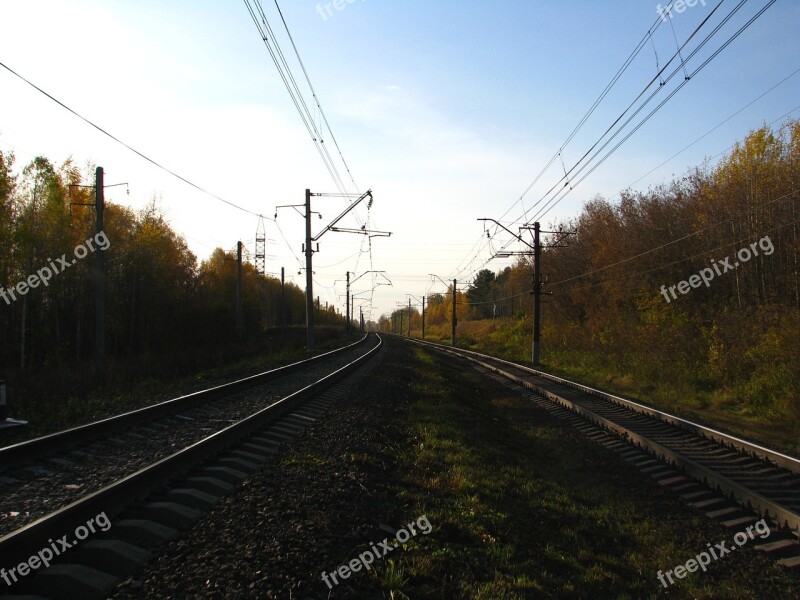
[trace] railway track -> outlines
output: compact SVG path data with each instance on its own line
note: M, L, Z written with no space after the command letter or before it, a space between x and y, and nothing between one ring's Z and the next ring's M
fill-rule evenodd
M120 579L136 570L151 557L150 549L176 537L179 531L187 528L221 497L262 466L281 444L289 440L322 416L344 381L352 377L381 348L382 340L376 335L367 335L363 340L340 351L289 366L294 379L300 371L326 363L325 372L307 375L286 394L251 413L130 473L122 473L113 481L95 490L85 491L79 498L0 538L0 593L47 598L104 598ZM264 384L257 376L207 391L215 402L223 400L226 394L248 393ZM116 438L122 440L123 421L118 418L113 429ZM132 423L142 422L139 414ZM185 407L185 402L170 405ZM95 459L103 460L102 455L93 455Z
M237 421L346 364L361 353L366 337L343 348L243 379L61 432L0 448L0 535L6 534L74 500L173 453L177 449L188 446Z
M567 420L590 438L612 449L663 486L673 491L692 506L732 529L748 527L764 516L772 522L768 542L756 544L757 549L768 553L784 566L800 568L800 460L638 403L501 359L471 351L417 340L413 342L466 360L504 383L532 391L531 400L561 419Z

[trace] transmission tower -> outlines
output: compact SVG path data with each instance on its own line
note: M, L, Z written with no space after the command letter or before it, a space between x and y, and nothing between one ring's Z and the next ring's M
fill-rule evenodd
M263 217L259 217L255 241L255 268L258 274L265 275L266 237Z

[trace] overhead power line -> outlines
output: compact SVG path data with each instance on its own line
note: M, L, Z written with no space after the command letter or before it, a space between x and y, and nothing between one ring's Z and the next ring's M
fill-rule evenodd
M629 188L642 179L667 163L730 120L757 101L800 72L800 69L797 69L779 82L771 87L756 98L718 124L681 150L635 181L624 188L625 189ZM572 279L579 278L626 262L697 234L711 227L728 222L724 221L669 243L664 246L660 246L647 251L641 254L601 268L597 270L578 276ZM491 262L492 257L488 258L478 267L472 270L467 277L461 277L462 273L467 272L469 268L480 255L487 242L477 253L469 264L465 268L458 270L459 279L470 279L479 270ZM788 116L800 109L800 104L769 123L770 126L782 121ZM712 159L717 158L726 152L734 148L736 144L733 144L721 152L713 156ZM500 253L517 240L511 239L499 249ZM758 206L757 208L783 199L787 196L783 196ZM486 241L485 232L480 236ZM553 284L563 283L570 280L564 280ZM621 194L623 190L620 190L615 196ZM796 190L787 195L795 193L800 190Z
M541 219L588 177L614 153L692 79L710 63L774 4L777 0L770 0L764 6L721 45L690 74L686 74L680 84L630 131L607 153L597 162L578 181L573 178L583 172L595 159L632 121L649 103L664 86L659 85L637 109L597 150L573 175L572 173L611 130L606 131L589 150L537 203L541 202L557 188L562 181L567 181L549 201L544 204L533 219ZM685 66L720 30L748 0L741 0L689 55L686 59L681 62L665 80L665 84L677 74L685 71ZM679 50L683 49L725 0L721 0L711 13L689 36ZM615 122L615 125L633 105L632 103ZM569 179L570 174L573 180Z
M519 297L533 294L533 289L529 290L526 290L522 292L508 296L503 297L484 301L476 302L468 302L467 304L470 306L475 306L495 303Z
M600 94L586 112L572 131L547 163L522 193L518 199L504 212L498 220L502 220L518 204L523 203L524 219L528 222L527 215L528 211L524 206L524 198L547 171L586 123L598 107L610 92L628 68L664 21L659 15L637 44ZM465 261L473 252L475 247L484 239L483 245L473 257L463 268L459 265L456 277L460 277L462 273L468 270L486 246L485 238L483 234L476 242L472 249L466 254ZM669 10L675 0L668 0L665 10ZM487 260L482 266L488 263Z
M63 108L95 129L140 157L163 171L205 194L236 209L254 216L261 217L270 220L274 220L259 213L250 210L223 198L211 192L168 168L159 162L133 147L68 106L5 64L0 61L0 66Z
M244 0L245 5L275 66L306 129L335 185L341 194L346 194L346 187L336 164L324 142L324 138L307 103L268 19L260 0ZM333 135L318 98L279 6L276 0L276 6L308 85L315 103L326 124L344 165L349 174L350 170Z
M755 98L697 138L693 141L627 186L624 189L630 188L668 163L728 122L740 114L745 110L789 80L800 72L800 68L798 68ZM800 108L800 105L785 113L777 119L773 120L770 125L782 120ZM714 158L731 149L736 145L734 144L716 155ZM612 198L620 194L622 192L617 192Z
M577 182L570 183L570 177L574 178L589 166L599 153L603 151L647 105L670 79L678 72L685 69L685 65L721 28L748 0L740 0L739 4L723 19L687 59L683 58L682 51L705 25L725 1L721 0L690 34L673 55L605 131L576 162L531 208L535 208L555 191L555 195L546 202L532 219L539 220L605 161L687 83L691 77L687 77L671 94L648 115ZM600 95L550 160L518 199L501 217L505 217L525 196L559 157L563 157L562 152L586 122L649 40L663 20L659 17L640 41ZM705 61L691 76L699 72L776 1L772 0L764 8ZM616 126L656 82L660 83L647 99L621 126ZM680 64L664 82L662 76L672 63L680 59ZM470 267L486 247L485 241L482 247L465 268L459 270L459 276ZM528 210L523 206L524 214L514 222L522 220L529 223ZM601 142L616 128L616 132L604 143ZM484 266L492 259L488 259L478 269ZM592 152L602 143L600 147L592 156ZM581 166L591 154L587 163ZM576 174L571 174L580 166ZM512 242L503 246L504 250ZM565 181L564 186L558 187Z
M585 124L627 70L633 61L652 38L652 34L662 25L663 19L659 16L644 35L624 62L563 143L552 157L523 192L518 200L510 206L500 218L501 221L517 204L522 202L524 198L559 156L563 156L563 151ZM669 11L675 0L670 0L667 4L665 11ZM525 216L527 221L527 209Z
M340 173L336 162L329 151L322 132L309 105L315 106L334 145L342 164L353 187L352 192L357 192L358 188L350 168L345 158L315 89L290 29L277 0L273 1L311 95L312 100L307 102L304 94L282 49L260 0L244 0L245 5L274 64L296 110L324 165L341 196L351 201L360 194L348 194L346 185ZM360 227L366 230L370 230L370 213L368 208L366 222L361 219L354 211L353 216ZM372 264L372 249L370 241L368 250ZM357 257L356 268L361 255L360 251Z
M344 157L326 116L323 110L315 90L311 82L303 61L295 44L294 39L288 27L288 25L278 4L277 0L275 0L275 4L298 61L302 69L304 75L321 116L338 152L344 166L350 178L354 190L358 189L349 167Z
M739 4L728 14L723 19L687 59L683 59L681 52L708 22L725 1L721 0L687 37L661 69L646 84L631 103L626 107L605 131L558 181L533 205L536 207L555 192L554 196L542 206L533 218L540 219L563 199L614 152L621 144L612 149L601 161L593 166L592 170L577 182L571 181L592 163L595 159L636 117L660 92L675 75L685 69L685 65L719 30L748 0L740 0ZM623 143L691 79L687 76L675 90L631 132L624 138ZM619 124L632 109L657 82L656 87L638 108L620 125ZM680 63L664 81L663 75L676 59L680 59ZM603 143L605 137L609 138ZM524 214L526 221L528 216Z

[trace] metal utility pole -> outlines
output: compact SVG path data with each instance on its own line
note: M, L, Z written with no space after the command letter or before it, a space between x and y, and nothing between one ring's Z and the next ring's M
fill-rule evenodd
M424 341L425 337L425 302L426 298L423 294L422 301L422 338Z
M532 350L532 364L537 365L539 361L539 336L540 328L539 324L540 312L540 303L539 299L540 289L537 285L539 278L539 260L540 256L539 243L539 224L537 221L534 226L535 233L533 246L527 242L518 234L513 233L503 225L494 219L484 218L479 218L478 221L491 221L504 230L512 235L519 241L527 246L534 252L534 279L533 283L534 303L533 333ZM499 252L493 257L508 257L517 254L525 254L523 253ZM531 229L525 226L519 229Z
M411 309L411 299L409 296L408 303L408 332L407 337L411 337L411 318L412 314Z
M278 208L292 208L296 210L301 206L305 208L304 218L306 226L304 250L306 261L306 309L307 343L308 350L314 347L314 338L313 331L314 321L313 278L312 261L313 253L312 242L317 242L323 235L329 231L351 233L356 233L373 237L380 236L390 236L391 232L381 232L369 231L363 226L360 230L337 227L337 223L364 200L369 197L368 207L372 204L372 192L369 190L350 203L346 209L332 221L319 233L313 238L311 232L311 196L342 196L342 194L312 194L310 189L305 189L305 201L303 205L294 205L276 206L276 218ZM315 251L319 251L319 243Z
M281 267L281 285L280 308L280 325L285 327L285 271L284 267Z
M353 273L354 277L350 280L350 273L347 271L347 285L346 308L349 308L349 312L348 323L355 318L354 300L356 296L364 292L350 293L351 286L354 286L357 281L367 274L378 274L389 283L377 283L373 288L373 292L376 287L382 285L392 285L390 280L385 275L386 271L368 270L356 276L355 272ZM335 228L332 230L336 231L339 229Z
M313 289L313 282L312 261L313 251L311 245L311 193L310 189L305 189L305 223L306 227L305 246L306 272L306 314L307 336L307 346L308 350L312 349L314 345L314 336L313 332L314 322Z
M105 251L102 247L95 248L96 257L94 265L96 317L95 353L97 359L103 359L105 355L105 287L106 274ZM121 185L128 186L127 182L105 186L104 181L104 171L102 167L96 167L94 186L87 186L76 184L70 184L68 188L77 187L84 188L93 187L95 191L95 203L71 203L69 205L94 206L96 213L96 234L107 237L104 231L104 209L105 205L104 194L104 187L115 187ZM24 328L26 301L23 305L22 365L24 369L24 347L25 341Z
M105 252L103 248L99 247L95 249L96 257L94 265L96 317L96 323L95 350L96 358L101 359L105 358L105 285L106 275ZM104 209L105 205L104 194L104 187L115 187L121 185L127 186L127 183L114 184L106 186L104 182L104 171L102 167L96 167L94 186L87 186L76 184L71 184L67 187L93 187L95 191L95 203L71 203L69 205L94 206L96 213L96 234L107 237L104 231ZM24 334L25 310L27 303L27 296L23 306L22 365L24 369L24 350L25 338Z
M243 339L243 325L242 302L242 241L237 241L237 271L236 294L236 332L238 341Z
M541 304L542 288L541 259L542 250L540 239L540 234L544 233L557 234L561 236L549 245L550 248L565 247L558 244L568 235L576 235L578 232L560 231L541 231L539 222L535 222L533 227L534 235L534 267L533 282L534 304L534 315L532 349L532 363L539 366L540 360ZM531 230L530 226L525 226L520 229L524 229Z
M456 339L456 327L457 323L456 308L456 297L457 283L456 279L453 280L452 293L453 294L452 319L451 345L455 347ZM436 274L428 274L432 277L439 279L444 285L449 287L449 284L443 280Z
M487 218L480 218L479 221L491 221L514 237L533 251L534 264L533 269L533 289L534 301L532 343L532 364L537 366L540 362L541 305L542 286L541 267L541 248L540 233L559 234L563 236L570 235L576 235L576 232L552 231L541 231L539 222L534 222L533 227L526 225L519 228L527 230L534 229L534 244L532 245L525 241L519 234L515 234L496 220ZM508 257L513 255L530 254L517 252L498 252L492 257ZM548 246L552 248L561 246L555 245L563 239L563 237ZM513 312L513 290L512 292L512 314Z
M350 330L350 314L351 316L350 307L350 274L347 270L346 277L346 330L346 334L349 334Z
M456 308L456 304L457 282L455 278L453 281L453 290L452 313L452 323L451 344L454 348L456 344L456 327L457 323Z
M411 308L410 304L412 299L416 301L421 301L422 309L421 316L422 322L421 327L421 331L422 339L426 338L425 337L425 301L426 299L424 295L422 295L421 299L411 294L406 294L409 298L409 312L411 312Z
M540 355L541 303L541 275L540 271L541 261L540 230L540 223L535 221L534 226L534 288L534 313L532 351L532 361L534 365L539 365L540 359Z
M96 297L96 357L102 360L105 356L105 261L104 250L98 246L96 250L96 270L95 275ZM104 172L102 167L97 167L95 187L96 229L97 235L104 231Z

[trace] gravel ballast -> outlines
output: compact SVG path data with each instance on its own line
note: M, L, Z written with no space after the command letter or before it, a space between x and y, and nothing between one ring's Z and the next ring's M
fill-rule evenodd
M201 403L195 407L186 407L172 415L109 438L101 439L72 451L12 468L0 473L0 536L11 532L117 480L172 454L266 407L342 367L362 354L368 346L359 346L297 372L214 401Z

